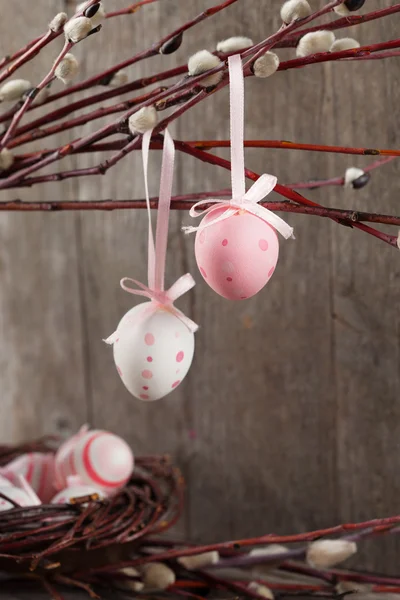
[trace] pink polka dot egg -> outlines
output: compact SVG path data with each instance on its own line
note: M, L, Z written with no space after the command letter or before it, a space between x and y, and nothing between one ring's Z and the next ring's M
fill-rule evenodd
M208 213L204 218L197 232L195 242L195 252L197 264L204 279L213 290L226 299L235 300L242 300L252 297L262 289L273 275L279 256L279 241L274 228L262 219L248 212L243 210L232 216L204 228L203 226L222 214L227 209L217 208Z
M5 470L6 474L14 484L18 484L18 476L22 475L34 491L38 496L42 502L49 502L56 490L55 483L55 466L54 455L50 453L45 453L34 452L21 455L6 465Z
M92 430L78 436L73 447L67 440L68 452L61 446L56 456L58 472L62 473L63 479L67 482L69 476L79 476L82 484L101 489L106 494L112 493L127 483L133 471L134 463L133 453L128 445L122 438L103 430Z
M132 395L139 399L146 401L153 401L162 398L177 388L186 375L191 365L194 353L194 335L180 319L165 307L158 308L147 316L140 318L141 311L148 309L149 304L145 303L136 306L126 313L119 324L117 330L119 337L113 345L114 359L118 372L125 386Z

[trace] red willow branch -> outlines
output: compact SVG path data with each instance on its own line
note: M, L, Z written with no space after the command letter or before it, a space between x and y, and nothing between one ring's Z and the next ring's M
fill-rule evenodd
M81 100L56 110L42 117L31 122L17 130L15 139L9 145L9 149L34 140L46 137L70 127L68 122L56 128L39 129L43 125L68 115L77 110L111 98L127 92L132 91L177 75L187 73L187 65L182 66L125 85ZM327 52L282 62L279 67L279 71L295 68L318 63L346 59L352 59L369 58L369 53L376 52L384 48L386 49L400 47L400 39L333 53ZM87 121L98 119L98 113L94 111L86 116ZM188 78L186 86L188 89L192 84L192 80ZM253 76L252 72L248 71L245 76ZM32 135L28 134L32 131Z
M0 202L0 211L19 212L42 212L79 211L104 211L146 209L145 199L132 200L72 201L60 201L38 202L22 201L17 199L9 202ZM278 202L260 202L261 205L275 212L302 214L350 221L352 223L370 222L396 226L400 226L400 216L363 212L359 211L320 207L295 205L285 201ZM232 194L230 188L213 192L206 192L172 196L171 205L174 210L189 210L198 200L206 200L210 198L228 197ZM151 208L158 209L158 196L150 199Z
M230 171L231 167L230 162L219 157L191 147L182 142L176 142L176 147L183 152L191 155L207 163L217 165ZM397 236L386 234L361 223L353 222L348 219L339 219L333 218L333 220L341 224L359 229L367 233L398 249L397 240ZM304 197L294 190L280 184L276 184L274 191L287 199L299 204L310 207L326 208L312 201ZM260 176L246 168L246 177L255 182Z
M307 33L317 31L322 29L331 31L354 26L389 16L400 11L400 3L399 3L387 8L377 10L361 15L349 15L331 22L319 24L320 25L305 29L289 36L275 46L277 47L295 47L301 37Z
M70 94L87 89L102 82L106 78L108 78L115 74L116 72L147 58L157 55L163 45L175 37L183 33L201 22L234 4L238 0L225 0L225 1L204 11L195 17L155 43L149 48L121 62L105 71L67 89L57 94L50 95L42 105L46 104L64 97Z
M159 1L157 0L142 0L140 1L135 3L129 6L119 10L113 12L109 12L105 15L107 19L119 16L122 16L132 14L138 11L142 6L153 3Z
M0 73L0 83L2 82L23 65L31 60L46 46L55 39L62 35L63 31L55 32L48 30L45 34L30 43L23 49L19 51L14 55L13 59L17 59L16 61ZM76 17L83 16L85 10L98 1L99 0L88 0L86 6L74 15Z

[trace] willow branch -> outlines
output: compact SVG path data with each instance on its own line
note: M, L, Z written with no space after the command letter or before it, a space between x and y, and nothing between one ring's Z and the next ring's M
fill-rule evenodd
M93 211L133 210L147 208L145 199L133 200L72 201L60 201L38 202L22 201L17 199L9 202L0 202L0 211L23 212ZM368 222L400 226L400 216L382 214L322 207L299 206L285 201L278 202L263 202L259 204L274 212L292 213L331 218L338 220L346 220L353 223ZM226 189L213 192L205 192L173 196L171 200L171 208L175 210L188 210L199 200L231 196L231 189ZM150 199L151 208L158 209L158 196Z
M119 10L111 12L106 13L106 18L109 19L115 17L128 15L137 12L142 6L153 3L159 1L157 0L142 0L140 1L135 3L129 6Z

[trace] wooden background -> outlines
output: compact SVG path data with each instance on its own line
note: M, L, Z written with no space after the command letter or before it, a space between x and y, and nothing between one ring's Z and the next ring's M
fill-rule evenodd
M169 283L190 269L199 284L180 305L202 326L196 337L196 356L189 375L177 391L163 401L148 404L133 399L118 380L110 348L102 342L133 302L117 285L122 276L146 277L146 216L142 211L116 213L0 214L1 441L10 442L56 432L68 435L85 422L123 435L138 453L171 453L184 472L188 484L187 511L181 530L195 540L214 540L272 532L289 533L398 513L400 486L399 320L400 262L395 250L364 234L315 217L290 215L297 241L282 242L279 267L268 287L252 299L238 304L223 300L204 284L195 264L192 239L179 232L189 215L182 213L172 215L168 270ZM400 116L398 59L316 65L279 74L267 80L246 81L246 137L361 146L396 147ZM126 57L151 42L216 2L209 0L161 0L126 18L107 22L102 32L76 47L84 78ZM153 59L130 68L132 79L184 62L193 50L215 47L217 41L233 34L246 34L259 41L278 28L280 0L239 0L237 4L191 31L176 55ZM144 197L139 155L127 158L104 177L92 177L1 194L0 199L52 200ZM368 164L368 158L276 150L247 151L248 168L275 173L282 183L341 175L347 166ZM305 194L329 206L398 213L398 169L396 161L373 174L372 182L362 191L327 188ZM0 55L13 50L42 32L49 19L67 3L57 0L36 0L34 7L25 0L0 0ZM226 90L208 99L176 124L172 133L183 139L226 139L229 134L228 94ZM175 193L216 189L229 186L229 173L178 155ZM389 571L398 568L394 535L390 540L365 543L359 557L367 567ZM398 37L399 16L346 31L366 44ZM36 83L46 72L56 52L55 44L20 73ZM100 162L99 156L64 158L64 169ZM46 141L48 148L78 136L76 130ZM152 194L157 194L159 156L153 158ZM370 0L367 9L389 6L392 2ZM108 0L107 9L123 7L128 0ZM85 134L101 124L98 120L84 127ZM279 51L280 57L294 56L294 50Z

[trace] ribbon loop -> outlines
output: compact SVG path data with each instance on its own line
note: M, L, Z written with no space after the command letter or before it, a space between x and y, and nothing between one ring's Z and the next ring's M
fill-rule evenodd
M191 217L197 217L211 213L218 208L226 209L220 214L209 219L207 223L202 222L197 228L191 226L182 228L185 233L191 233L198 230L203 229L222 221L236 214L242 209L258 217L268 223L285 238L293 237L293 229L286 222L273 212L258 204L262 200L272 192L277 182L277 178L273 175L263 174L256 180L247 192L245 188L244 141L244 82L242 62L239 54L228 57L230 89L230 114L231 136L231 172L232 194L233 198L229 201L220 199L211 199L199 201L191 208L189 213ZM211 204L213 204L199 212L198 208Z
M150 143L152 130L148 131L143 135L142 148L146 202L149 226L148 247L148 286L137 280L125 276L120 282L122 289L131 294L149 299L150 303L145 309L135 317L125 320L124 326L133 324L149 316L162 306L177 317L193 334L199 327L181 311L174 306L174 302L194 286L195 282L190 274L183 275L165 292L164 287L164 281L170 205L172 190L175 146L172 138L166 128L164 133L163 156L160 185L158 214L155 244L151 220L151 213L148 180L148 163ZM119 337L120 329L118 329L104 341L109 344L114 344Z

